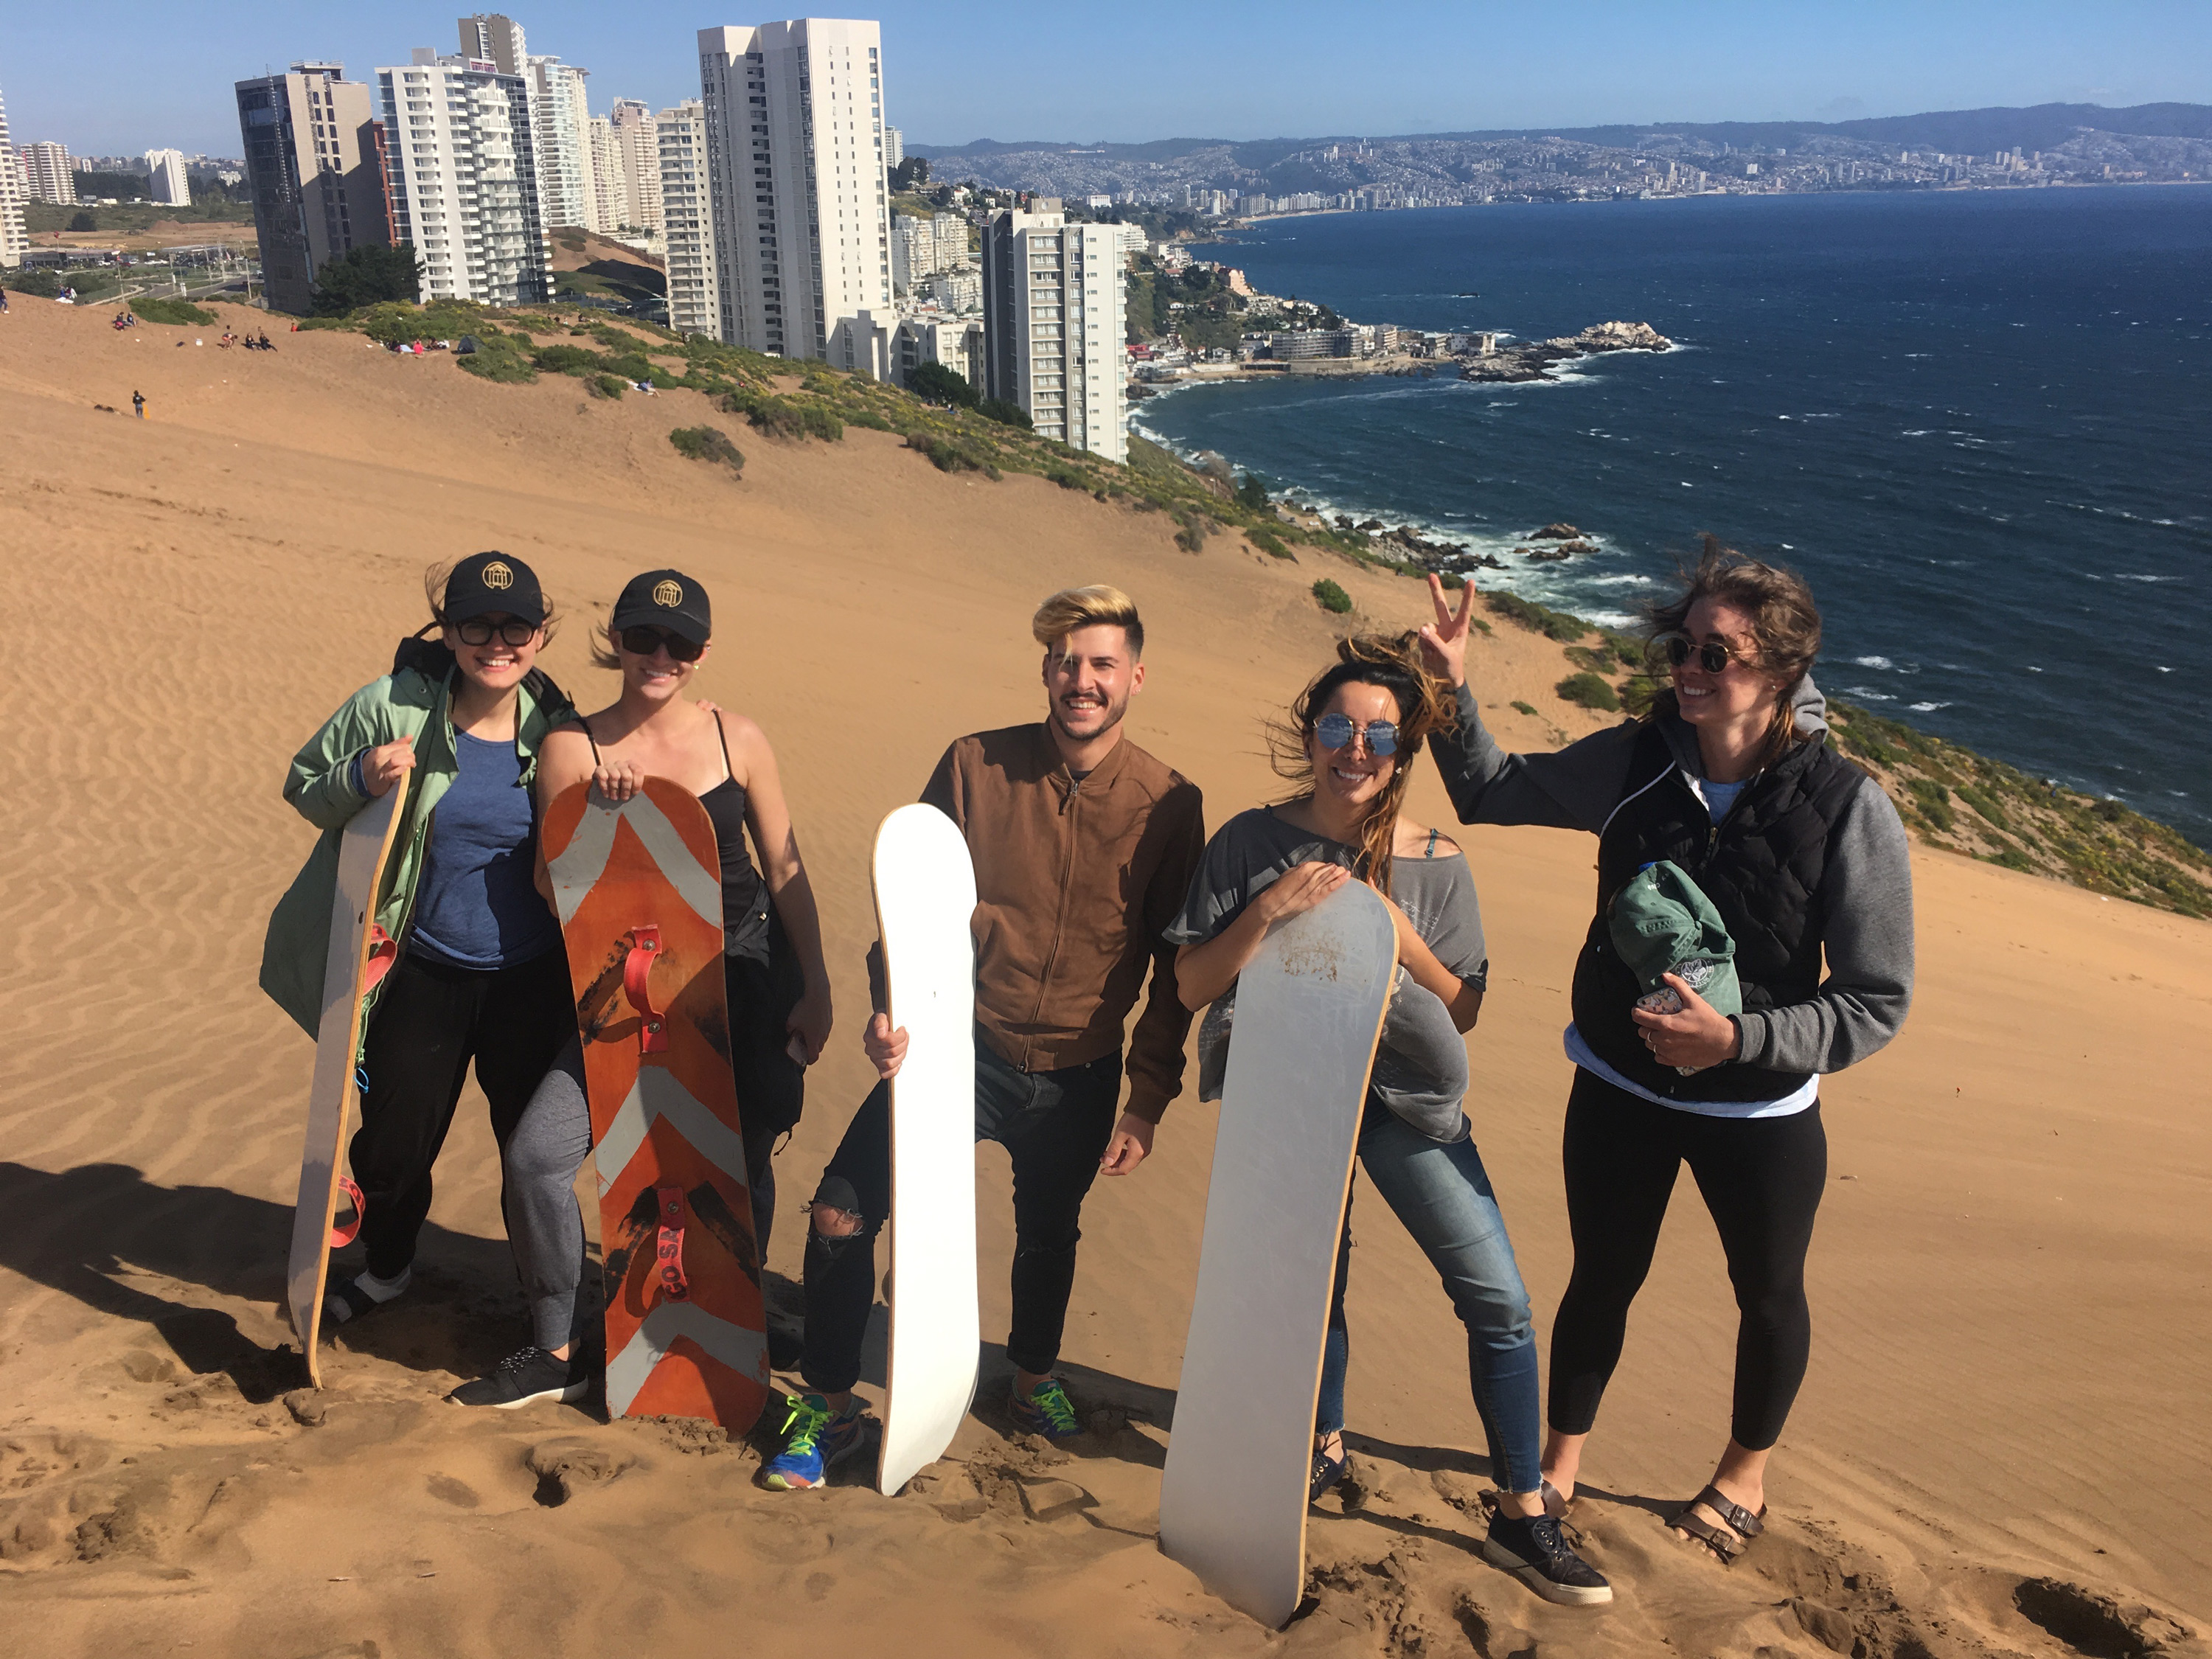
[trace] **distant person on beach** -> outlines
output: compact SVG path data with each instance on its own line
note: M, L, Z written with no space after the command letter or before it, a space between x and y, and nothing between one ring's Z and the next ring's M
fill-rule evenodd
M1908 1012L1915 963L1908 843L1895 808L1881 787L1826 744L1825 702L1810 678L1822 627L1809 587L1797 574L1726 550L1712 538L1674 595L1649 610L1654 662L1671 677L1648 714L1549 754L1506 754L1485 729L1464 672L1473 586L1453 609L1431 576L1436 623L1420 630L1426 661L1458 687L1458 728L1431 745L1462 821L1581 828L1598 836L1598 909L1576 968L1565 1051L1577 1066L1565 1114L1563 1157L1574 1267L1553 1328L1545 1473L1562 1506L1572 1499L1583 1454L1684 1161L1716 1223L1740 1311L1730 1436L1711 1480L1672 1520L1677 1531L1731 1561L1763 1530L1765 1468L1807 1369L1811 1335L1803 1267L1826 1174L1818 1079L1872 1055L1897 1035ZM1642 869L1669 861L1702 890L1731 939L1743 1012L1724 1016L1677 973L1664 976L1677 1012L1638 1006L1643 985L1613 940L1613 898Z
M947 749L921 795L959 826L972 854L976 884L975 1135L1006 1146L1013 1170L1016 1244L1012 1268L1012 1327L1005 1346L1015 1373L1006 1408L1018 1431L1060 1439L1081 1428L1062 1381L1054 1376L1075 1268L1081 1206L1097 1174L1127 1175L1147 1157L1160 1115L1180 1091L1189 1014L1177 997L1172 951L1159 937L1181 905L1204 842L1200 790L1127 738L1124 716L1144 682L1143 628L1134 603L1118 589L1097 585L1053 594L1032 618L1047 705L1043 721L963 736ZM784 1446L762 1472L770 1488L811 1488L860 1443L862 1416L853 1394L875 1286L875 1237L890 1216L890 1089L908 1044L884 1013L879 956L870 958L876 1007L863 1043L882 1080L857 1112L817 1189L805 1255L806 1393L791 1400ZM1150 994L1127 1053L1127 1104L1121 1108L1124 1028L1150 971Z
M366 1269L329 1292L325 1317L335 1325L370 1315L408 1290L420 1232L432 1204L432 1169L449 1129L471 1060L501 1149L511 1140L538 1084L576 1033L569 978L559 924L535 883L536 830L530 786L549 732L574 717L568 697L533 663L554 623L533 571L514 556L484 551L425 579L436 637L402 641L391 672L356 692L293 758L284 798L323 833L315 851L271 916L261 970L261 987L311 1035L317 1030L341 832L351 817L411 771L377 923L398 940L398 957L372 992L365 1011L360 1125L349 1144L350 1165L364 1198L360 1237L367 1249Z
M1549 1601L1572 1606L1610 1601L1610 1585L1565 1542L1541 1495L1537 1349L1527 1296L1503 1218L1462 1106L1469 1076L1463 1034L1477 1022L1489 967L1474 881L1457 845L1403 816L1401 806L1423 740L1455 726L1452 687L1425 670L1414 635L1349 639L1270 735L1275 769L1297 789L1289 800L1239 813L1214 835L1167 939L1179 945L1176 983L1187 1006L1210 1007L1200 1034L1200 1097L1218 1099L1233 1033L1235 984L1275 922L1311 909L1350 879L1364 880L1385 899L1397 927L1400 972L1386 1015L1358 1137L1358 1154L1371 1181L1436 1268L1468 1338L1470 1384L1501 1497L1482 1553ZM1309 1497L1316 1500L1345 1477L1345 1385L1350 1352L1345 1310L1352 1242L1347 1199L1322 1369Z
M146 400L142 392L134 390L131 399L136 417L142 420L145 419L145 410Z
M593 659L622 676L617 702L550 733L540 755L536 790L541 815L568 787L591 780L612 801L629 799L648 775L667 778L696 794L714 825L720 860L725 982L730 1048L758 1250L765 1257L775 1203L770 1153L801 1116L805 1069L819 1057L833 1018L816 902L799 851L772 747L753 720L696 703L686 693L711 647L711 608L705 587L682 572L661 568L640 574L622 590ZM483 1378L459 1387L450 1397L460 1404L513 1407L546 1398L567 1399L590 1375L580 1352L585 1233L573 1186L592 1139L580 1044L573 1034L503 1146L506 1205L512 1243L532 1307L532 1341ZM540 860L541 891L551 897Z

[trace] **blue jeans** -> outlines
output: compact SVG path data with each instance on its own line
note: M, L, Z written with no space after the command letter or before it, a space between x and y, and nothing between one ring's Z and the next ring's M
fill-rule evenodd
M1358 1141L1358 1157L1376 1188L1435 1267L1468 1336L1470 1379L1474 1402L1486 1434L1493 1477L1509 1492L1534 1492L1540 1480L1538 1362L1528 1297L1488 1176L1471 1139L1444 1146L1422 1135L1385 1110L1371 1108ZM1349 1267L1350 1201L1348 1197L1322 1370L1316 1431L1325 1434L1342 1428L1349 1340L1343 1308Z

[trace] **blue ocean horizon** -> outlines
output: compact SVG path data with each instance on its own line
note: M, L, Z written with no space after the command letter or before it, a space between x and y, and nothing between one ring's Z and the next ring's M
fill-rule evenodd
M1542 339L1612 319L1651 323L1679 349L1584 359L1555 384L1513 386L1411 377L1230 382L1180 388L1136 407L1132 427L1187 455L1207 448L1324 510L1410 525L1505 561L1477 580L1599 619L1624 623L1705 532L1804 571L1826 617L1823 689L2071 787L2112 796L2212 846L2212 702L2204 660L2212 610L2212 189L2185 186L1709 198L1323 216L1264 222L1207 252L1245 269L1257 289L1325 302L1355 320ZM1576 525L1601 550L1561 564L1516 557L1532 530L1559 520Z

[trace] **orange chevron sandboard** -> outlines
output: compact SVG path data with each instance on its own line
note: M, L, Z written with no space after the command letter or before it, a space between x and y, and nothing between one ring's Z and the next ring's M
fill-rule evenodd
M709 1419L736 1435L750 1428L767 1399L769 1369L762 1285L729 1050L720 868L714 829L697 798L668 780L651 777L629 801L611 806L586 782L565 791L548 809L542 834L575 991L600 1197L605 1306L607 1407L611 1417L667 1415Z

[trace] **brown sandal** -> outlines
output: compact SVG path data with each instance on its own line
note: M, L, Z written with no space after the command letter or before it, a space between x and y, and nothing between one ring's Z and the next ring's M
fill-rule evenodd
M1763 1534L1764 1505L1756 1515L1729 1499L1710 1484L1684 1506L1669 1525L1711 1550L1725 1565L1733 1565L1750 1542ZM1692 1512L1698 1504L1704 1504L1719 1516L1724 1524L1716 1528Z

